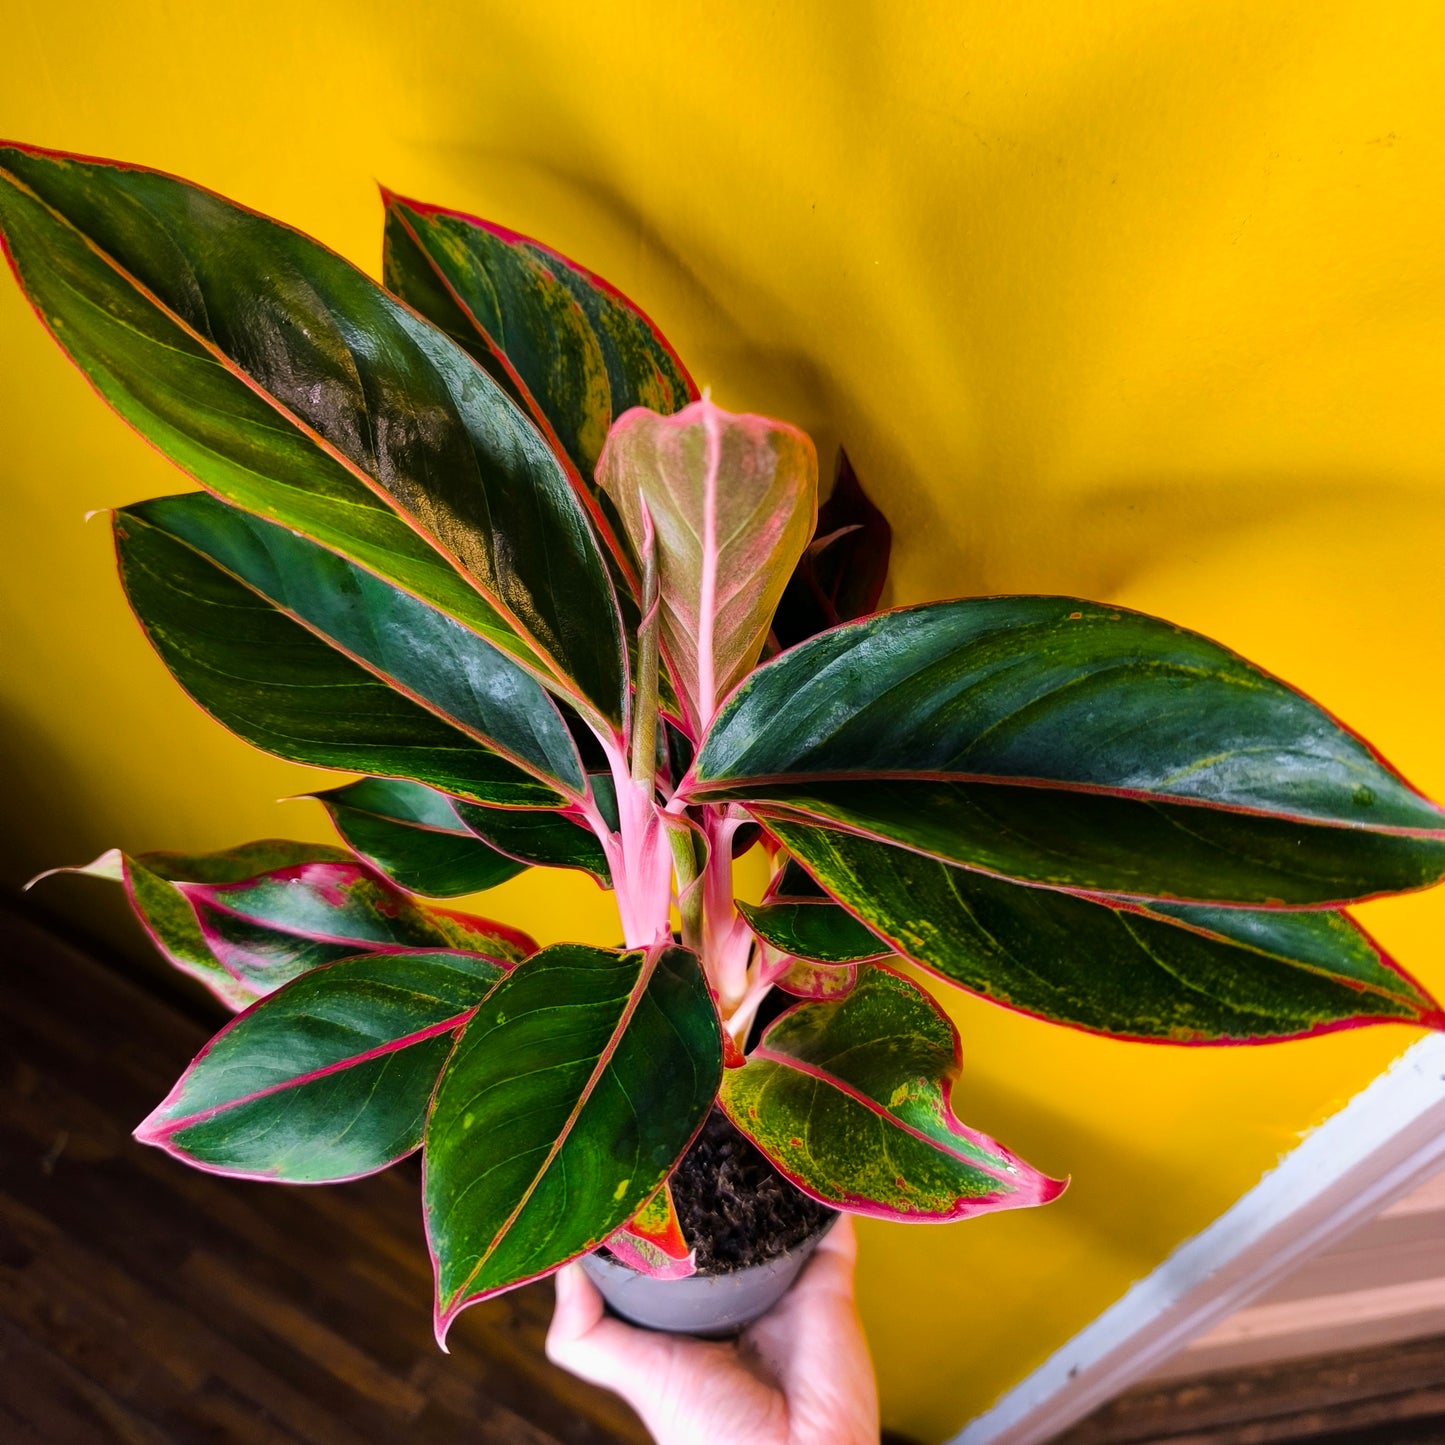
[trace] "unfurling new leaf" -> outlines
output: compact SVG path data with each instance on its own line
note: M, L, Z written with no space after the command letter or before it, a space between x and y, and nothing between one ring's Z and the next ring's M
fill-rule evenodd
M771 619L790 572L811 536L816 514L816 457L810 440L795 428L760 417L730 415L704 399L668 418L637 408L616 421L598 466L598 481L617 509L639 556L645 548L644 508L655 530L661 592L663 641L690 716L699 729L707 724L719 702L755 665L767 637Z

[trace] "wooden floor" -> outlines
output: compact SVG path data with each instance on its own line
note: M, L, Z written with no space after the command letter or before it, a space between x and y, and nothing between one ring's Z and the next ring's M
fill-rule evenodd
M129 1130L161 1099L208 1031L22 919L0 909L0 1440L7 1445L230 1445L345 1445L497 1442L501 1445L597 1445L648 1440L625 1406L549 1367L540 1350L551 1303L550 1285L530 1286L469 1310L451 1332L449 1356L436 1349L429 1323L430 1269L423 1242L415 1163L349 1185L307 1189L232 1181L199 1173L131 1140Z
M1317 1445L1445 1445L1445 1338L1436 1337L1324 1357L1214 1373L1190 1380L1142 1386L1126 1393L1056 1440L1053 1445L1278 1445L1282 1442L1312 1441Z

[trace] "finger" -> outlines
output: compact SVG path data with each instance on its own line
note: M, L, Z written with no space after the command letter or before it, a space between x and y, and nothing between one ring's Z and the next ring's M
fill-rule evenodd
M602 1297L580 1266L574 1262L563 1267L554 1277L555 1305L546 1340L546 1349L550 1358L555 1358L554 1347L563 1350L592 1330L603 1316L604 1308Z
M857 1239L853 1215L844 1212L818 1243L814 1254L821 1255L832 1253L844 1255L851 1261L856 1260L857 1250Z
M583 1379L613 1389L637 1409L660 1374L671 1366L678 1342L669 1336L636 1328L606 1314L601 1295L578 1264L565 1266L555 1277L556 1305L544 1348L549 1359Z

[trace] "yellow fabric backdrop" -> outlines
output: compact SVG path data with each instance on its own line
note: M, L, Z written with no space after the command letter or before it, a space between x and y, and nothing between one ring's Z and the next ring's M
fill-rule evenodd
M496 218L576 254L647 306L724 406L777 413L812 430L826 458L841 438L897 528L895 602L983 591L1073 591L1157 612L1222 639L1311 692L1361 729L1426 790L1445 797L1439 717L1445 694L1445 186L1445 11L1426 0L1043 4L572 0L529 6L485 0L9 1L0 44L0 134L172 169L297 224L377 272L381 215L373 182ZM1223 1208L1411 1041L1406 1029L1377 1029L1257 1052L1115 1046L960 999L967 1068L955 1100L962 1115L1074 1184L1056 1206L949 1227L865 1226L861 1290L891 1422L935 1439L976 1413ZM325 836L315 805L271 801L308 788L310 774L253 753L203 718L168 680L127 617L111 572L105 527L82 512L177 488L175 475L94 401L7 283L0 287L0 517L7 881L120 844L204 848L272 834ZM608 899L576 876L533 874L496 891L487 905L547 938L614 936ZM1439 991L1445 898L1427 895L1365 909L1367 924ZM60 879L45 905L132 942L102 884Z

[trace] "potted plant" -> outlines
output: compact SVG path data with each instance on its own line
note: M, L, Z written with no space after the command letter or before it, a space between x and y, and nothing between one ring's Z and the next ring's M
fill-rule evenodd
M713 406L642 311L594 274L515 232L387 193L384 287L304 235L183 181L136 166L0 146L0 223L9 260L40 318L108 403L204 489L120 509L112 518L122 583L147 637L190 697L246 741L287 759L358 776L319 795L346 847L266 841L207 856L108 854L85 870L119 880L162 953L238 1010L136 1133L190 1164L242 1177L320 1183L374 1172L421 1148L439 1340L462 1308L598 1250L678 1296L706 1241L701 1219L746 1236L732 1210L751 1199L778 1213L757 1230L785 1252L841 1210L926 1222L1047 1201L1062 1187L952 1114L959 1040L920 975L1062 1024L1124 1039L1179 1044L1267 1043L1389 1020L1440 1028L1441 1006L1341 910L1348 902L1433 885L1445 872L1445 817L1353 732L1283 682L1205 638L1120 607L1050 596L968 598L876 613L888 529L846 470L820 515L812 443L789 425ZM518 930L441 905L536 865L584 869L616 894L623 946L536 946ZM760 904L734 900L733 858L756 847L772 858L772 884Z

